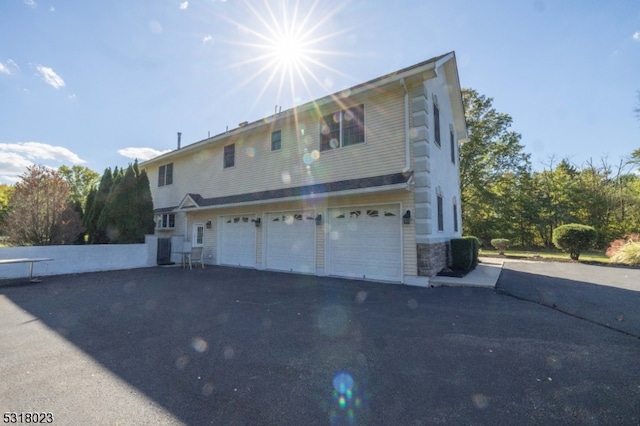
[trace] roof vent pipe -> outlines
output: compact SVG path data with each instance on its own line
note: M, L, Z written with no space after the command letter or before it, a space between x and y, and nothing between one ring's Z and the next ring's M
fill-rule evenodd
M177 132L177 148L178 150L181 149L181 132Z

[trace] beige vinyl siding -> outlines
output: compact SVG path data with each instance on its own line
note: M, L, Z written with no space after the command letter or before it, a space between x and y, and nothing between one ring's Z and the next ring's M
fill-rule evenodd
M214 197L360 178L400 172L405 167L404 102L402 88L391 86L397 90L376 92L342 100L319 109L301 112L296 116L283 116L263 125L229 137L214 144L183 154L176 150L175 156L163 163L173 162L173 184L161 187L157 186L158 168L161 164L150 166L148 171L155 207L178 205L186 193L197 193L205 197ZM320 125L321 117L349 106L364 104L365 112L365 143L327 151L320 151ZM224 146L235 142L235 167L223 169L223 156ZM281 150L271 151L271 134L273 130L282 130Z

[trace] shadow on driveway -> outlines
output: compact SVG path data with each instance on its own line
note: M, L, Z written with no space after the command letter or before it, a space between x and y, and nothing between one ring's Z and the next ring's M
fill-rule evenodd
M521 299L536 302L582 319L640 338L640 270L636 269L605 267L573 263L556 263L506 262L497 285L498 291Z
M455 288L422 288L219 267L188 271L176 268L156 268L46 278L42 284L0 288L0 315L4 315L0 336L12 336L0 343L0 355L9 362L0 374L0 400L11 401L13 406L0 408L15 411L31 409L63 410L61 400L51 393L51 383L60 381L74 409L73 418L58 418L58 424L85 423L99 412L98 423L116 423L111 417L116 410L136 424L152 424L151 419L139 418L138 406L107 403L92 395L93 384L80 388L77 362L64 357L68 350L61 348L51 368L38 368L38 348L30 353L22 341L39 322L108 370L116 379L141 392L147 400L171 414L165 423L245 425L292 424L637 424L640 420L640 341L629 336L487 289ZM35 318L27 321L14 314L7 303L15 304ZM505 271L501 287L517 293L519 284L509 287L512 271ZM24 382L24 364L30 365L30 381ZM532 278L513 275L513 282Z

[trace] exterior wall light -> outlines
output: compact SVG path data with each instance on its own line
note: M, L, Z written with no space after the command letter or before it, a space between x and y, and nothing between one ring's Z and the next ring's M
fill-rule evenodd
M318 214L315 218L316 225L318 226L322 225L322 215L320 214Z
M212 227L212 221L210 220L206 222L206 227L207 229L211 229Z
M411 223L411 214L410 210L407 210L405 214L402 216L403 220L403 224L407 225Z
M257 228L261 226L261 218L258 218L252 221L256 222L255 223L255 227Z

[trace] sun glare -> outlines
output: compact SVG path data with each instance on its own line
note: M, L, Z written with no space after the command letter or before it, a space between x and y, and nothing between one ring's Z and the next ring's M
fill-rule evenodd
M253 64L260 66L258 71L253 73L251 77L240 84L238 88L245 86L261 76L268 76L262 89L256 98L256 104L268 88L277 83L279 97L286 84L294 97L300 97L302 91L311 92L309 84L313 81L322 87L329 88L315 72L324 69L333 74L344 74L328 65L322 58L332 55L344 55L344 53L320 48L326 41L347 32L348 28L330 32L328 28L329 22L340 9L334 7L331 11L319 10L326 6L321 0L317 0L312 3L302 2L307 9L301 11L300 1L294 0L287 0L275 3L265 0L262 5L246 1L243 5L250 11L249 16L256 21L256 25L241 24L226 17L247 35L247 41L237 42L229 42L250 49L244 53L252 52L246 60L231 65L232 69Z

